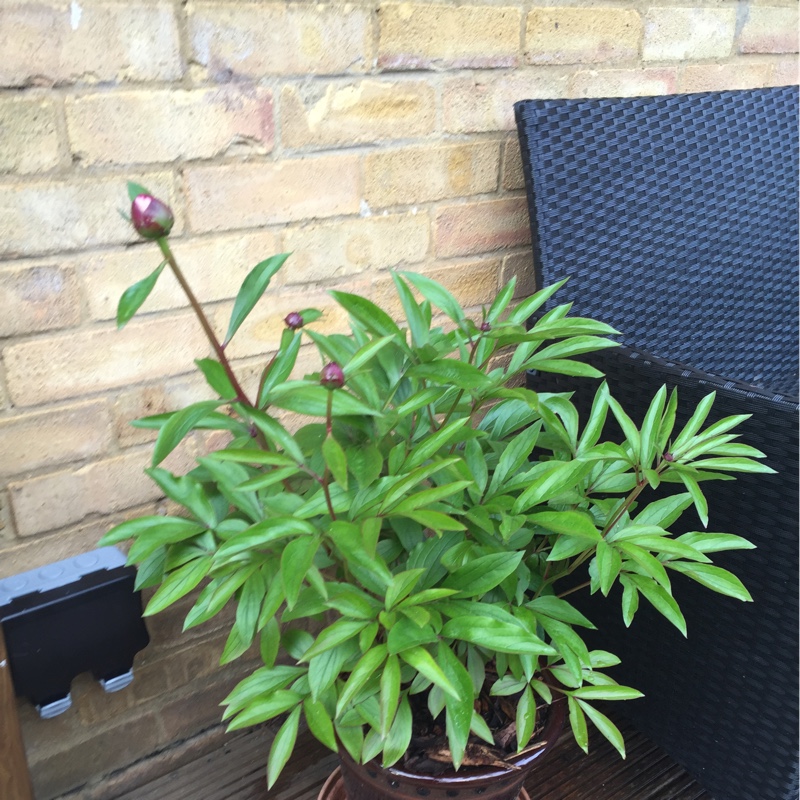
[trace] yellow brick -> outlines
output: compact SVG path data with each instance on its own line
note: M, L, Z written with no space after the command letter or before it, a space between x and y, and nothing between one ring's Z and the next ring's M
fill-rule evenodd
M0 543L0 579L25 571L44 566L52 562L77 556L95 548L100 538L116 524L124 520L125 516L117 515L99 519L55 534L38 536L23 540L15 539L10 546ZM140 513L154 513L155 506L139 507Z
M96 456L106 452L111 442L108 408L104 401L91 401L46 412L20 415L0 420L0 476L20 475L34 469L53 466Z
M771 82L772 66L767 63L750 64L745 63L690 65L684 67L681 78L680 87L681 92L696 92L758 88L769 86Z
M274 126L271 91L254 88L221 87L195 90L156 90L101 93L69 98L66 103L67 124L72 153L85 164L143 163L212 158L227 151L235 152L245 147L247 152L263 154L272 150Z
M117 442L122 447L127 447L152 441L157 437L158 431L147 429L134 428L130 423L135 419L168 411L165 392L162 386L149 386L135 388L116 395L111 410L113 421L113 428Z
M259 262L278 252L277 236L268 231L257 231L240 234L194 238L176 238L171 241L172 249L181 268L198 300L203 304L234 298L248 272ZM88 254L77 261L76 268L80 270L92 318L102 320L115 318L119 298L129 286L152 272L162 260L158 248L149 243L140 247ZM141 314L189 306L186 297L169 268L166 268L141 309ZM282 272L272 279L275 286L282 282Z
M518 62L521 15L519 9L510 7L478 6L457 6L405 3L390 3L379 7L380 33L378 64L383 69L414 69L430 67L492 67L515 66Z
M189 371L193 365L193 359L205 356L210 349L195 317L187 312L172 317L130 322L121 332L111 326L76 332L71 335L44 337L9 345L4 352L8 390L12 401L18 406L27 406L74 397Z
M324 217L357 212L360 206L358 156L347 154L287 160L274 163L251 163L189 168L185 174L189 216L193 229L203 231L216 231L259 226L316 217Z
M56 122L56 108L51 99L36 99L12 98L3 98L0 104L0 172L30 173L46 171L58 166L60 161L59 140ZM0 21L3 13L0 9Z
M54 180L26 183L0 183L0 256L35 255L50 252L76 250L107 244L118 244L139 240L129 223L120 217L116 210L130 208L123 176L116 176L109 178L88 178L84 180ZM176 207L171 175L163 172L131 176L171 205L176 214L175 233L180 233L182 226L179 211Z
M90 464L81 468L62 471L8 484L18 533L22 536L29 536L79 523L93 513L109 514L157 499L162 492L142 470L149 465L149 453L137 452Z
M739 53L798 53L798 6L788 8L749 8L747 18L739 37Z
M13 87L37 84L84 82L91 83L124 81L177 80L182 74L177 23L173 4L165 0L150 2L131 1L123 4L111 2L69 3L52 0L32 3L12 1L0 7L0 85Z
M637 59L642 38L642 24L640 16L635 10L618 8L563 8L543 7L531 9L527 18L525 49L526 62L530 64L561 64L594 63Z
M773 72L771 84L775 86L793 85L797 84L800 77L797 70L800 66L797 56L786 56L777 60L773 65Z
M322 91L314 84L310 92L295 86L285 86L282 93L282 139L284 146L294 148L310 146L351 145L397 138L415 137L430 133L435 128L436 104L434 88L427 81L390 81L364 80L357 83L329 84Z
M651 8L646 12L643 61L682 61L694 59L724 58L730 55L733 47L736 23L736 8Z
M284 249L293 253L284 269L286 283L309 283L339 278L368 270L372 271L421 262L427 254L429 242L429 225L427 215L422 213L349 219L334 223L325 223L288 229L284 234Z
M508 73L474 73L468 76L449 78L444 81L443 96L443 115L445 130L451 133L467 133L515 129L513 103L522 99L555 98L566 97L567 73L557 68L522 69Z
M515 291L514 298L524 298L534 294L536 290L534 268L532 251L529 249L523 252L510 254L503 259L501 278L502 285L506 284L512 277L516 277Z
M190 5L189 32L193 60L202 66L210 79L223 81L244 77L258 80L269 74L326 74L366 72L372 65L370 9L348 4L318 5L314 4L240 1L224 3L199 2Z
M365 158L365 197L370 206L379 207L425 202L495 191L497 187L499 167L499 140L449 145L422 146L375 152Z
M674 94L677 90L678 80L678 72L676 67L615 70L589 70L576 73L570 83L570 92L573 97L620 97Z
M526 244L530 241L529 221L526 201L524 197L509 199L493 200L445 206L437 211L434 232L436 254L441 257L468 255L490 252L500 249Z
M72 269L48 264L31 267L11 267L0 270L0 338L14 336L32 332L49 330L76 325L80 320L80 300L77 277Z
M521 157L519 141L517 137L511 137L506 142L503 151L503 162L502 185L504 189L509 190L525 189L525 181Z

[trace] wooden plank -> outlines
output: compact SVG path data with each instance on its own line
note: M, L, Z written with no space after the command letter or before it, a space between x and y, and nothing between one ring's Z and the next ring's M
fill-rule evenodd
M16 701L2 627L0 624L0 797L4 800L34 800L33 790L26 760L24 746L17 711Z

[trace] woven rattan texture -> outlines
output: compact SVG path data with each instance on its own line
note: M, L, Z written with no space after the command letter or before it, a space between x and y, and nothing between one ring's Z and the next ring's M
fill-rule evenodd
M797 390L798 294L798 92L796 87L639 98L522 101L515 106L528 192L537 280L549 283L569 275L570 283L558 294L559 302L574 300L579 313L608 321L623 332L626 343L710 372L796 396Z
M611 650L624 660L614 677L645 692L646 699L624 704L623 713L697 777L717 800L795 800L797 796L798 702L798 408L795 403L769 399L761 394L711 385L704 374L664 363L639 352L622 348L592 355L588 360L606 374L612 393L640 424L653 394L663 384L679 387L680 425L700 398L716 387L717 396L710 420L744 412L754 415L742 426L743 440L763 450L778 475L741 475L736 482L704 483L710 507L709 529L737 533L753 541L759 549L719 555L714 561L740 575L754 597L754 603L746 604L716 595L676 574L673 587L687 618L689 636L687 640L643 601L630 631L621 622L620 597L571 599L601 628L594 646ZM529 386L541 392L576 391L573 399L585 421L597 382L543 374L529 377ZM621 433L610 425L606 435L620 441ZM686 530L700 526L695 517L687 521Z

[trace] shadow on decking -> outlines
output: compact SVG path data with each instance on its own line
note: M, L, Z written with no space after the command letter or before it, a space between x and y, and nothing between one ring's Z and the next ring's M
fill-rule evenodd
M321 785L336 766L336 758L309 737L300 739L293 758L278 784L268 793L266 787L265 766L272 734L266 728L230 738L224 746L128 793L118 796L118 800L316 800ZM713 800L710 796L679 766L648 740L624 723L620 726L627 742L628 756L623 762L614 750L597 736L589 756L585 756L567 733L527 784L532 800Z

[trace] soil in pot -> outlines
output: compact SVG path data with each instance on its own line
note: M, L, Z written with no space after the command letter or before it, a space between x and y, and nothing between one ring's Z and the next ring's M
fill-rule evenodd
M527 797L523 793L523 785L531 772L558 740L565 718L566 703L559 701L541 710L542 726L523 753L507 756L502 750L486 747L480 740L470 741L464 765L456 772L449 763L446 742L437 724L422 712L415 719L415 735L406 757L393 767L384 770L377 761L362 766L354 762L345 751L341 753L341 781L331 778L320 795L320 800L401 800L424 798L431 800L516 800ZM493 732L498 742L498 735L511 721L505 715ZM516 749L515 736L508 739L508 751L514 753ZM480 709L484 717L491 716L494 709ZM345 790L346 794L330 794Z

